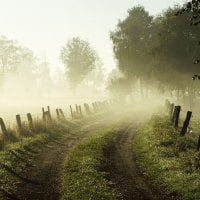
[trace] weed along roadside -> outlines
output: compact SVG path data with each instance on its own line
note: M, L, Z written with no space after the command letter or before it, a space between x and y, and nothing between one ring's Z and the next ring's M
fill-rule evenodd
M156 115L144 126L138 130L133 142L133 150L137 153L138 162L142 170L148 176L153 180L154 180L156 185L161 185L165 190L165 191L171 198L185 200L198 200L200 197L200 192L199 188L200 184L200 167L199 162L200 158L199 145L199 134L197 133L200 129L197 118L190 121L192 113L190 111L186 112L186 118L180 116L181 108L167 102L167 115Z

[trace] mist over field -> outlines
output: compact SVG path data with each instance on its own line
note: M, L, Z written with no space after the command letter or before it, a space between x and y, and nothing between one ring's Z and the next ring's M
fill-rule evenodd
M15 13L10 2L2 2L2 6L13 11L13 15L9 16L12 20L16 15L16 21L21 29L7 26L6 22L1 22L2 30L0 41L0 68L1 72L0 89L1 95L0 104L1 116L7 118L11 117L18 113L32 112L39 115L42 107L49 105L53 108L61 107L69 114L69 105L88 103L96 101L118 99L127 103L141 101L161 102L167 98L175 102L183 104L189 109L197 109L196 100L199 96L198 81L193 81L192 77L199 72L198 66L193 64L198 57L199 50L198 43L199 27L190 26L189 18L192 14L186 13L175 17L176 12L181 8L182 2L173 2L159 10L159 3L155 1L155 6L144 3L139 6L131 6L127 2L127 8L121 5L113 13L113 17L116 16L115 20L109 18L102 30L103 34L100 38L96 33L96 42L92 27L95 27L95 19L99 21L99 16L95 16L93 11L87 15L94 15L94 22L90 23L92 29L88 29L88 18L83 18L80 22L86 29L78 25L73 16L66 18L67 26L56 26L55 21L45 26L47 30L54 27L57 32L63 29L66 35L61 34L59 43L57 36L49 38L48 32L44 38L44 20L48 20L45 15L49 12L44 7L43 3L36 2L29 5L21 0L18 7L23 11L20 15ZM34 28L40 28L41 38L36 37L24 28L30 17ZM53 1L48 4L50 13L55 6L55 20L62 22L59 12L59 6L65 6L62 1L58 6ZM33 10L37 8L41 21L27 14L28 10L33 16ZM81 2L82 10L80 14L90 8ZM100 4L91 4L91 10ZM73 11L75 11L74 4L69 2ZM99 8L106 7L104 1ZM3 10L0 17L6 17ZM48 42L54 46L45 45ZM55 46L54 55L51 54ZM105 15L109 14L106 9ZM64 12L63 7L60 12ZM77 29L72 26L77 25ZM68 32L65 27L69 27ZM24 42L21 36L25 38Z
M180 0L167 1L153 0L137 0L133 1L127 0L42 0L0 0L0 200L146 200L200 200L200 194L200 76L200 0L194 0L187 2Z

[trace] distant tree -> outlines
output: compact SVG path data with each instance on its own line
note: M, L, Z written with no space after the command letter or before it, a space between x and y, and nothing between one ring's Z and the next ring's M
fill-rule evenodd
M5 36L1 36L0 39L0 66L1 74L3 74L7 72L11 72L17 71L16 68L17 64L19 63L20 57L20 48L15 41L7 39Z
M4 36L0 36L0 82L2 86L7 77L12 75L14 76L18 75L18 81L20 81L19 85L21 84L23 89L23 86L26 91L30 91L30 87L34 88L36 83L36 78L34 74L34 71L37 65L37 60L34 55L32 51L30 49L20 46L16 41L12 40L9 39Z
M132 90L130 81L126 78L124 77L120 77L118 78L114 78L109 81L107 88L113 98L116 98L122 101L124 101L128 95L130 95Z
M67 43L62 49L60 55L61 59L64 64L66 69L66 73L72 89L75 92L77 86L84 80L85 76L95 68L95 64L98 57L95 51L90 45L88 41L83 40L78 37L75 37L70 40Z

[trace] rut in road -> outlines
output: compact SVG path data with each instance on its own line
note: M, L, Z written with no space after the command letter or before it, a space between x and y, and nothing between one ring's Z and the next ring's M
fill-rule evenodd
M72 134L66 133L61 134L60 136L50 142L50 143L46 144L42 151L38 155L37 153L28 167L26 171L22 175L23 179L20 179L18 185L17 190L15 194L4 194L7 196L6 199L19 200L55 200L60 199L61 182L62 168L64 159L66 158L70 150L76 145L84 138L92 134L99 128L107 124L104 120L96 120L85 124L81 128L77 128Z
M167 197L163 194L161 194L160 190L152 186L150 182L141 172L137 164L136 157L133 151L132 142L133 142L134 132L136 131L136 127L133 125L129 125L129 128L124 128L114 135L110 144L105 150L104 154L105 158L105 162L103 165L102 171L106 172L106 178L114 183L117 188L123 196L123 199L128 200L152 200L175 199L173 198Z

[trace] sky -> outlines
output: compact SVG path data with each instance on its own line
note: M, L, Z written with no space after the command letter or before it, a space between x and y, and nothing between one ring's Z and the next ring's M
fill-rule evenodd
M75 36L79 36L83 39L88 40L93 48L95 48L103 62L107 72L111 71L116 65L112 50L112 44L109 37L110 31L114 30L117 24L119 19L124 19L127 14L127 10L139 4L144 6L149 12L151 14L155 15L161 12L168 7L178 3L182 4L186 1L180 0L167 0L163 1L159 0L0 0L0 35L4 35L11 39L17 40L21 45L30 48L35 54L39 58L43 60L46 56L47 61L50 62L53 71L58 68L63 68L63 65L59 58L59 54L61 49L69 39Z

